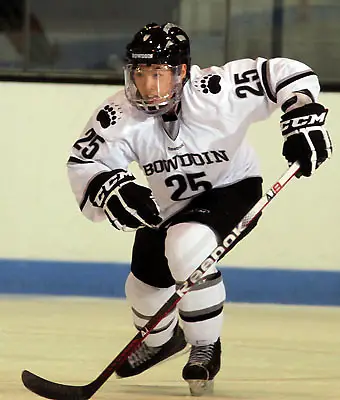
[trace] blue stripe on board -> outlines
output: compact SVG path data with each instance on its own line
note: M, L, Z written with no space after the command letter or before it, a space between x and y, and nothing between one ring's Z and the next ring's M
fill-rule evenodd
M115 263L77 262L0 259L0 293L5 294L69 295L82 296L113 297L124 297L124 283L129 271L129 264ZM317 271L252 268L244 268L226 267L221 269L228 293L228 300L232 302L267 303L293 304L300 305L340 305L340 271Z

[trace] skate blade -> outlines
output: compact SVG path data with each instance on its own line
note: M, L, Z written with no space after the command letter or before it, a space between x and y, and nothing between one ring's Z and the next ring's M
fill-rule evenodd
M209 395L213 393L214 381L212 380L186 380L189 385L191 395L197 397L205 395Z

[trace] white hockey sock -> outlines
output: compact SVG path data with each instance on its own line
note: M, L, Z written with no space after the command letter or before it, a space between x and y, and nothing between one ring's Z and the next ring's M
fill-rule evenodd
M225 299L225 289L220 272L208 276L206 281L193 288L190 292L183 297L179 304L179 313L182 320L182 325L187 341L193 345L205 345L214 343L220 337L223 323L223 307Z
M159 309L173 294L175 290L175 286L171 286L170 288L156 288L146 284L139 280L130 272L126 282L125 288L127 299L132 309L133 322L137 329L142 328ZM145 340L146 344L153 347L160 346L168 341L172 337L174 329L178 321L178 317L175 309L161 321Z

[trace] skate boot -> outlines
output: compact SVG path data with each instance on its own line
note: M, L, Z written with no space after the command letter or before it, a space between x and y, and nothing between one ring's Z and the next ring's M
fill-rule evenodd
M199 346L192 346L188 362L184 367L182 373L183 379L188 382L190 390L192 396L199 396L212 393L213 389L213 382L214 378L220 369L221 359L221 344L219 338L214 344Z
M143 342L139 348L133 352L123 364L117 368L116 372L117 378L124 378L137 375L148 369L158 363L169 358L184 349L187 345L183 331L177 323L174 332L174 334L170 340L161 346L157 347L152 347Z

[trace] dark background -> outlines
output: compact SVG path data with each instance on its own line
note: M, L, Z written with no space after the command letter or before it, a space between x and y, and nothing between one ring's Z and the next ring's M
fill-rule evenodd
M105 82L122 83L122 66L125 46L135 32L151 21L162 23L170 21L181 25L191 37L193 62L203 67L222 64L233 59L282 56L297 59L310 65L319 76L323 90L340 90L339 50L340 34L340 0L313 1L303 0L162 0L0 0L0 80L60 81L77 82Z

